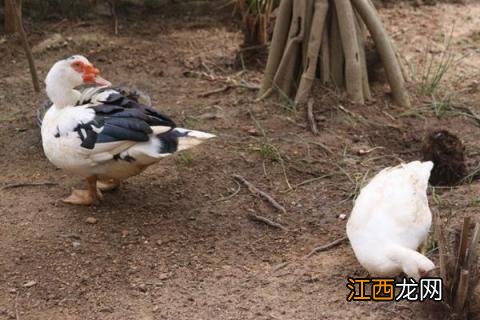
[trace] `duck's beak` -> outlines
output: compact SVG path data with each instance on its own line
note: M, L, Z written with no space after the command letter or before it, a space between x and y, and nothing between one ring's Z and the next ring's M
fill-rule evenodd
M94 83L100 86L111 86L111 82L110 82L107 80L98 75L94 78Z
M101 86L111 86L111 83L99 75L100 71L92 65L88 65L84 67L83 73L83 77L84 83L89 84L95 84Z

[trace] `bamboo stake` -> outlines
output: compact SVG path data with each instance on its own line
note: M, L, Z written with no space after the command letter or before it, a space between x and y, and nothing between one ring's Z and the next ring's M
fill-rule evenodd
M292 12L292 6L293 0L282 0L279 7L277 19L275 24L274 31L266 67L265 69L264 76L261 88L259 92L259 97L262 97L268 89L271 89L273 80L282 58L284 49L286 45Z
M434 224L435 232L437 240L439 251L439 259L440 275L444 282L443 284L445 288L449 288L450 284L449 273L447 269L447 261L446 261L448 253L447 250L446 240L444 236L443 231L442 225L439 217L435 214L434 219L435 219ZM450 295L446 295L447 299Z
M363 30L364 26L363 21L358 19L358 15L359 14L355 13L355 18L354 20L356 29L357 37L359 52L360 56L359 57L361 66L362 80L362 85L363 93L364 97L367 101L372 99L369 82L368 75L368 71L366 58L365 47L365 34Z
M305 102L311 90L312 85L315 78L318 60L318 57L322 41L322 36L324 33L325 21L329 5L327 0L315 0L314 9L314 13L308 45L307 57L304 71L301 77L295 100L296 103L301 103Z
M10 34L14 33L16 29L16 21L15 15L16 17L16 11L14 7L12 7L11 2L10 0L4 0L4 25L5 33Z
M273 81L273 85L287 96L289 96L292 85L296 63L298 62L298 56L297 52L300 48L300 44L304 38L305 32L304 27L306 0L297 0L296 4L294 5L293 10L288 39L285 51Z
M406 89L405 84L399 64L391 44L390 39L383 26L375 8L365 0L350 0L362 18L370 32L376 44L378 51L383 63L390 85L394 99L401 107L409 107L411 106L409 97Z
M335 87L342 88L344 85L344 64L345 62L341 39L340 38L340 32L338 24L338 18L335 10L331 10L332 12L330 39L330 46L331 78L333 83Z
M320 51L320 76L322 84L328 84L330 81L330 73L331 75L330 66L330 53L329 42L328 21L327 21L324 28L324 33L322 37L322 43Z
M467 296L468 292L469 284L469 271L464 269L461 269L458 288L456 292L455 299L455 310L458 312L463 310Z
M305 15L305 20L304 24L305 32L304 39L310 39L310 34L312 30L312 25L314 17L314 11L316 10L312 10L310 9L314 7L314 2L317 0L306 0ZM309 40L308 42L304 41L303 40L302 47L302 66L303 70L306 66L307 62L308 51L310 46Z
M353 9L349 0L335 0L334 2L338 19L340 34L345 56L345 79L347 94L355 103L364 103L362 84L362 67L360 61L360 55L358 46L357 33L355 25L355 18Z
M40 86L38 76L36 70L35 65L32 54L23 25L21 7L21 1L19 6L17 6L16 0L7 0L14 9L15 15L15 19L17 27L22 43L28 62L33 84L34 89L36 92L40 92Z

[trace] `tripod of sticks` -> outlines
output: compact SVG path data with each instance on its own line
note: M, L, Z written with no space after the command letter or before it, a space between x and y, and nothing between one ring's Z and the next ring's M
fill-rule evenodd
M295 102L302 103L306 101L311 90L314 79L318 76L323 84L330 84L347 92L347 96L356 103L363 103L371 98L365 50L367 32L369 32L375 44L375 49L379 54L391 88L394 101L401 106L410 107L410 100L405 85L405 73L401 66L397 51L387 33L373 4L368 0L282 0L279 7L268 59L259 98L264 98L274 91L279 91L288 96L293 96L292 91L295 90Z

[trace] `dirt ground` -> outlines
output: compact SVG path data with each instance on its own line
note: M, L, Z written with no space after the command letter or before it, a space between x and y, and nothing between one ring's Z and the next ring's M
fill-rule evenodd
M243 78L252 83L260 83L261 70L232 69L236 49L242 40L241 34L206 18L172 22L151 17L142 20L123 20L119 36L113 36L110 22L55 22L31 27L30 33L42 79L54 61L76 53L84 54L100 68L104 77L115 83L130 82L149 94L157 107L174 118L179 125L215 133L219 138L189 152L169 158L126 182L119 191L108 194L99 206L79 207L63 204L60 200L83 182L53 167L43 155L39 132L33 121L37 106L46 96L33 93L22 48L14 38L0 37L0 169L0 186L26 182L56 182L53 186L24 187L0 190L0 319L146 319L441 319L418 303L347 302L346 276L360 276L364 273L347 242L305 260L312 247L344 237L346 220L339 219L340 214L349 214L354 196L367 179L384 167L420 158L421 137L431 128L444 127L459 135L466 145L469 171L476 167L480 158L479 124L470 117L448 110L439 117L424 100L415 98L412 110L405 110L391 104L385 85L375 84L376 100L365 106L351 105L319 87L315 91L315 110L321 134L315 136L306 128L305 111L302 107L293 110L279 99L255 102L256 91L234 88L205 96L201 95ZM445 47L444 37L454 28L450 52L462 60L447 73L444 91L452 93L452 101L480 113L480 3L466 5L442 5L423 7L398 6L380 11L389 30L416 76L425 60L425 48L439 56ZM429 202L432 208L454 223L464 215L478 215L480 183L475 181L457 187L438 190ZM287 214L279 213L232 180L232 174L239 174L272 195L287 208ZM247 215L252 212L272 219L287 227L288 231L279 230L250 220ZM61 34L61 40L47 46L43 42L55 33ZM86 223L87 216L97 218L97 224Z

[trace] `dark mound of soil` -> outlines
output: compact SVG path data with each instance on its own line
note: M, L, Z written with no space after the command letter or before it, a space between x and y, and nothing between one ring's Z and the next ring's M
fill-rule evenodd
M433 185L441 185L445 186L458 184L465 175L466 169L464 154L465 148L461 140L455 135L444 129L437 129L430 132L424 139L422 147L422 155L424 161L432 161L434 165L430 178L430 183Z

